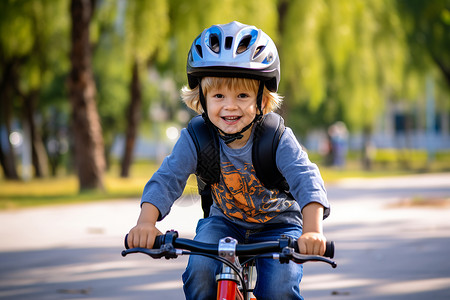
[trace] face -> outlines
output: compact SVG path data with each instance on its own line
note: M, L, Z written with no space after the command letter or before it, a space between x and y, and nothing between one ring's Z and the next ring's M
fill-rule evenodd
M209 120L223 132L230 134L236 133L242 130L246 126L252 122L256 115L257 109L256 98L257 94L256 91L250 90L243 87L232 88L222 85L222 86L209 89L206 96L206 103ZM240 140L236 140L236 142L245 144L250 136L252 130L248 130L243 133L244 137Z

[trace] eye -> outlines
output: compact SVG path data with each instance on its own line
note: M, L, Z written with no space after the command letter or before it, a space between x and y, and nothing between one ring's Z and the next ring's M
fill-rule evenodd
M250 95L246 93L242 93L238 95L238 98L244 99L250 97Z
M219 93L215 94L214 93L213 98L221 99L224 98L224 95Z

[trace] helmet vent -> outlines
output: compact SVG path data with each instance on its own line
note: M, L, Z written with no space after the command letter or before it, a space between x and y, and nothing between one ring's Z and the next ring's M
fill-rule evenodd
M228 36L227 38L226 36L225 43L225 49L227 49L227 50L231 48L233 40L233 37L232 36Z
M210 37L209 46L212 51L216 53L219 53L220 51L220 44L218 36L215 34L211 34Z
M240 54L246 51L248 48L252 37L250 35L246 35L248 36L243 37L240 42L236 51L237 54Z
M195 45L197 51L200 57L203 57L202 50L201 46L199 45Z
M201 57L203 58L202 48L201 43L201 37L200 35L195 39L194 43L196 50L197 54Z
M265 46L258 46L253 57L254 60L258 55L262 53L265 48Z

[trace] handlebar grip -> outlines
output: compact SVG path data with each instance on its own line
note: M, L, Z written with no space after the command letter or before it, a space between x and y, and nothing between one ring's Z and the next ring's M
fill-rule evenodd
M153 249L160 249L161 247L165 242L165 235L160 235L155 237L155 241L153 247Z
M160 249L161 245L164 244L164 240L165 236L163 235L158 235L160 236L156 236L155 241L153 247L153 249ZM125 249L130 249L128 242L128 235L127 233L124 239L124 243Z
M326 257L330 258L334 258L335 249L335 245L334 241L327 241L326 243L326 247L325 252L323 256ZM293 247L295 251L295 252L300 253L297 241L294 241L291 245L291 247Z
M128 235L127 233L124 239L124 243L125 249L130 249L130 247L129 247L127 239L128 239Z
M325 252L323 256L331 258L334 258L335 246L335 245L334 241L327 241L326 244L326 248Z

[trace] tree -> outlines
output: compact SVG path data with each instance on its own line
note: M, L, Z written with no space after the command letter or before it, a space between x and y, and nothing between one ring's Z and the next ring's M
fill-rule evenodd
M0 63L1 69L0 80L0 132L6 133L6 136L1 135L0 154L0 160L5 177L9 179L19 179L16 168L14 151L9 139L10 134L12 133L11 124L14 117L13 101L16 97L14 87L19 77L19 71L24 58L31 49L32 45L30 41L31 31L31 25L29 21L23 14L23 3L15 3L15 5L5 2L0 2ZM10 32L15 32L14 36Z
M121 165L121 177L128 177L141 118L142 95L141 78L141 73L156 60L158 53L167 41L166 36L169 28L168 9L166 1L157 0L147 1L131 1L127 2L125 25L125 46L131 69L131 78L129 87L130 95L130 101L127 112L127 124L125 144Z
M0 61L2 68L0 87L0 142L0 161L4 174L7 179L14 179L12 180L19 179L16 168L14 151L9 138L11 131L11 125L13 113L13 91L11 82L16 73L17 65L16 59L7 59L4 48L3 39L1 39L2 47L0 47ZM2 135L6 132L6 136Z
M72 129L74 141L74 146L76 166L81 190L98 189L104 189L103 176L105 165L102 131L95 101L96 89L91 66L91 49L89 27L94 7L94 0L72 0L70 5L71 23L71 69L68 80L69 94L72 110Z
M437 109L440 114L448 114L450 110L450 102L448 101L450 90L450 55L448 49L450 46L450 0L411 1L397 0L395 3L400 20L405 32L408 49L407 62L408 66L407 80L405 86L405 93L409 99L417 99L425 95L424 88L426 80L432 80L435 84L435 94Z
M284 1L282 13L284 13L282 39L282 90L286 95L290 119L296 130L304 133L311 128L325 126L339 120L343 121L354 131L373 126L384 107L385 99L398 96L401 92L405 66L405 40L395 8L395 4L390 1L353 1L343 0L305 1Z
M42 137L42 120L45 113L47 99L41 95L49 85L53 82L54 78L67 70L60 71L67 65L68 59L61 54L67 54L67 31L68 25L66 16L67 8L67 1L59 1L44 0L40 1L1 1L0 16L0 42L1 62L4 72L2 93L6 93L4 99L5 112L10 115L6 118L17 120L23 130L29 131L33 165L36 177L45 177L48 172L48 163L47 154ZM11 162L15 161L10 157ZM14 107L15 111L10 110Z
M397 1L398 12L400 16L407 34L412 55L417 62L418 66L422 67L429 66L430 60L441 71L442 75L448 86L450 86L450 55L448 50L450 47L450 0L431 0L427 1L413 0L409 1L401 0Z
M48 22L39 22L49 15L55 16L54 11L62 7L46 1L32 2L22 1L2 3L1 14L1 36L0 40L1 48L1 64L4 68L2 87L5 113L4 120L8 122L13 118L11 107L14 100L15 107L22 109L22 113L17 116L21 121L22 129L30 132L32 159L36 177L46 176L48 172L48 163L46 151L42 141L40 127L36 122L36 115L41 87L46 78L52 77L48 69L49 54L46 48L51 48L48 44L49 38L59 30L59 26L55 26L60 19L57 17L49 18ZM13 157L8 157L10 168L14 161ZM11 155L12 150L5 151ZM26 134L23 138L29 138Z
M0 161L5 178L13 180L19 179L16 168L14 151L9 139L9 136L11 132L12 108L12 102L13 96L10 81L12 77L12 71L14 73L15 63L11 62L5 65L3 51L1 51L0 56L2 68L0 87L0 108ZM5 131L6 136L2 135Z
M130 74L128 65L125 58L124 28L123 21L124 9L126 2L122 1L101 1L96 7L94 15L91 23L91 41L93 44L93 66L97 91L97 106L101 121L104 144L106 165L107 169L111 164L111 150L117 134L124 132L127 120L124 117L124 112L129 99L127 86L129 83Z

